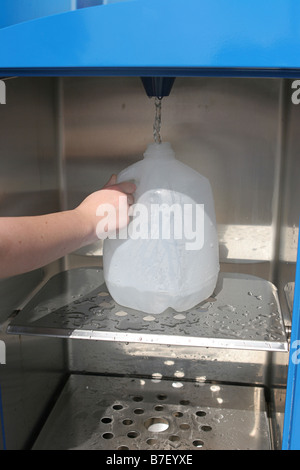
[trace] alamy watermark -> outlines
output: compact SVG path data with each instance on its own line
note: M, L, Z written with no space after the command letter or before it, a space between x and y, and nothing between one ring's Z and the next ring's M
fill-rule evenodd
M300 364L300 340L295 340L291 345L291 357L292 363L297 365Z
M292 83L291 88L295 90L296 91L293 91L291 98L292 103L296 105L300 104L300 80L294 80Z
M6 104L6 86L4 81L2 80L0 80L0 104Z
M6 346L4 342L5 341L0 340L0 365L2 364L6 364Z
M103 204L98 207L96 215L103 218L98 222L96 231L99 239L131 239L135 240L140 239L146 240L147 239L156 240L160 239L167 240L171 239L184 241L186 250L200 250L204 244L204 204L183 204L175 203L170 205L165 203L157 204L146 204L138 203L134 204L130 207L128 213L127 196L120 196L118 213L114 205L108 204ZM127 225L128 215L133 218Z

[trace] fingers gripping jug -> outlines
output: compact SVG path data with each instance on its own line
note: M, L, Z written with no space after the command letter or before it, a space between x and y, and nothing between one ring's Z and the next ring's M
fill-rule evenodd
M142 160L130 166L118 175L118 182L132 180L136 183L135 202L131 209L130 221L126 231L126 236L104 239L103 260L104 275L107 287L115 302L123 306L149 313L158 314L170 307L179 312L188 310L207 298L212 294L216 285L219 269L218 242L213 197L209 181L199 173L177 160L169 143L154 143L149 145Z

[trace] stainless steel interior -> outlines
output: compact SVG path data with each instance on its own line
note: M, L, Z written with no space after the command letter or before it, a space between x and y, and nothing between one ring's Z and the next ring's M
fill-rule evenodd
M131 311L131 337L118 330L107 312L107 337L93 318L85 318L85 324L78 318L70 333L65 326L49 323L49 312L36 304L43 292L50 293L48 278L59 279L79 270L84 286L90 271L101 276L101 243L71 254L65 259L32 273L0 281L0 338L6 345L6 364L0 367L6 446L11 449L53 447L97 448L100 442L103 448L150 448L147 439L154 439L156 448L280 448L288 357L288 345L297 244L299 187L297 177L299 169L298 143L299 108L291 102L291 81L278 79L222 78L177 78L170 95L162 102L162 139L171 142L178 158L209 178L214 194L220 246L221 277L240 283L257 279L261 288L275 299L276 309L265 314L275 314L277 331L260 322L255 340L244 336L245 329L240 321L219 324L209 323L209 333L206 338L201 328L187 344L189 325L202 313L202 327L205 322L203 309L192 312L175 327L186 332L173 335L169 320L164 328L159 322L159 336L153 341L153 323L145 323ZM0 215L30 215L72 208L91 192L102 187L111 174L138 160L153 137L154 102L147 97L138 77L69 77L65 78L18 78L7 80L7 104L0 107L0 188ZM153 436L144 435L146 419L132 420L131 394L141 395L141 382L148 395L145 416L156 424L161 417L168 421L169 428ZM67 430L51 439L60 427L59 415L62 405L68 415L66 423L74 429L82 424L86 405L92 414L98 409L98 423L86 417L83 436L66 438ZM173 414L183 399L190 399L186 430L175 429L178 423ZM242 418L247 424L245 434L235 433L221 439L223 418L227 429L233 429ZM254 325L261 313L245 285L246 296ZM171 395L162 415L154 412L158 394ZM107 416L115 401L124 400L123 405L129 413ZM99 408L93 401L93 392L78 398L80 389L94 389L97 402L104 401ZM212 386L222 388L226 403L216 401ZM195 413L202 408L211 419L204 425ZM36 307L41 309L37 324L31 323ZM128 430L122 419L134 421L134 426ZM127 325L125 317L118 316L118 325ZM221 414L221 429L212 425ZM106 402L112 387L114 391L111 404ZM208 433L200 429L206 425L214 429ZM125 438L131 430L140 436ZM105 433L114 434L110 440L101 437ZM196 395L197 387L206 393ZM103 424L102 417L113 419ZM59 319L66 320L67 310ZM93 327L85 328L92 319ZM127 430L121 437L122 425ZM238 414L234 404L239 403Z
M242 449L254 448L269 450L268 421L265 411L263 390L255 387L239 387L227 385L213 385L196 382L169 381L157 379L133 379L125 378L73 375L63 391L50 417L37 440L33 448L38 450L59 449L84 449L133 450L148 449L153 450L204 449L208 450L229 449L233 446ZM69 412L71 405L74 412L71 417ZM253 408L254 398L256 406Z

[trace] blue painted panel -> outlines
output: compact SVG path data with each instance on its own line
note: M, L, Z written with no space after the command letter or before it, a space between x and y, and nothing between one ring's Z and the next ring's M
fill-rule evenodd
M0 0L0 28L1 28L28 21L35 19L78 9L119 2L124 0L29 0Z
M123 1L128 1L126 0L77 0L76 7L77 8L83 8L100 5L106 5Z
M209 0L129 0L121 2L73 11L16 25L0 30L0 43L5 46L1 48L0 65L2 72L24 68L30 68L32 74L44 69L49 71L80 70L87 74L92 73L98 68L98 74L106 73L101 69L111 70L111 74L118 74L119 68L135 70L137 75L143 67L160 73L164 70L173 69L187 75L197 73L197 68L206 69L231 70L231 74L235 76L235 71L254 69L262 70L267 69L269 74L278 75L279 70L293 70L297 76L300 69L300 30L298 22L300 15L300 2L293 0L243 0Z
M76 7L77 8L84 8L88 7L101 5L106 2L104 1L106 0L77 0Z
M0 0L0 28L6 27L18 23L23 22L50 15L57 14L71 10L76 0L26 0Z
M300 234L299 232L297 265L295 284L293 309L291 338L287 388L285 408L285 415L283 435L283 442L282 446L283 450L300 450Z

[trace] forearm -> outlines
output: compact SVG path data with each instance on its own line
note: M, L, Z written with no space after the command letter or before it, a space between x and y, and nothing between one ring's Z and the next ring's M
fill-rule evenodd
M62 257L71 252L93 241L92 229L77 210L72 210L61 212L39 216L29 217L15 217L1 218L0 223L0 278L7 277L17 274L30 271L46 265L51 262Z
M55 260L60 258L73 251L98 240L96 233L100 236L107 236L106 229L101 227L102 233L97 233L97 225L101 220L101 216L97 215L97 209L103 204L113 208L116 215L114 228L118 230L121 221L128 224L128 205L133 203L133 193L136 188L134 184L127 182L116 184L116 178L114 174L104 188L88 196L76 209L72 210L39 216L27 217L0 217L0 278L8 277L33 270L46 265ZM126 217L119 217L120 201L121 196L127 196Z

